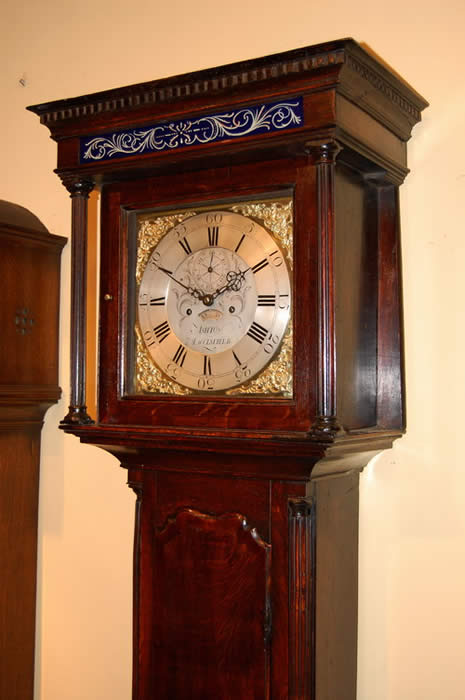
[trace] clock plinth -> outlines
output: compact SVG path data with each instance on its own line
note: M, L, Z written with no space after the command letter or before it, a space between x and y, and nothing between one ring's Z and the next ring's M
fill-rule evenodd
M358 477L368 461L404 432L398 189L407 173L406 143L427 102L352 40L343 40L183 76L33 107L58 143L58 171L73 200L72 358L71 406L61 428L114 454L126 470L137 497L134 572L134 700L156 697L250 699L277 697L299 700L354 700L356 691ZM86 198L94 184L102 189L98 416L94 424L85 407Z

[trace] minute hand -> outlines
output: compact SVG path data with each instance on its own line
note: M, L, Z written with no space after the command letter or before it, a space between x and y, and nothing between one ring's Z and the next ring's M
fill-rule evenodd
M163 272L174 281L188 291L188 293L192 295L195 299L200 299L204 296L203 293L196 289L188 286L179 280L175 278L171 272L165 268L158 265L157 266L158 269Z

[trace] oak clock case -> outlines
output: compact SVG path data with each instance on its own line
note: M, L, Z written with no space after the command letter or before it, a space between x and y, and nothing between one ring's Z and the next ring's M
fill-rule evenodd
M135 390L180 395L201 392L230 396L234 393L292 395L292 334L291 330L292 200L244 203L225 208L189 209L172 213L140 213L134 217L137 234L136 293L137 312L135 324L136 340L133 383ZM269 218L277 233L265 229L259 217L251 218L238 211L250 211ZM280 358L283 341L287 349ZM287 252L280 248L280 242L287 247Z
M407 175L407 143L427 103L395 73L350 38L194 73L32 107L58 144L58 173L72 198L72 286L70 407L60 426L86 443L108 450L128 472L128 484L136 494L133 575L133 700L355 700L357 684L358 483L360 470L404 433L399 210L398 189ZM87 199L94 186L101 189L98 414L95 423L86 406L86 275Z

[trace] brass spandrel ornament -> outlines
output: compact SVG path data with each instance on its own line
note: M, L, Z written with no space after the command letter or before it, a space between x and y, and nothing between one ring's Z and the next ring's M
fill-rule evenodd
M147 350L141 335L140 329L136 325L136 366L135 385L136 393L151 393L175 395L188 395L194 393L189 388L181 386L167 377L153 362Z
M277 395L288 398L291 398L293 394L293 377L292 366L293 344L292 326L289 326L276 359L270 363L258 377L237 387L226 392L228 395L251 394L268 394Z
M188 217L195 215L195 211L190 211L155 217L152 215L140 215L138 223L137 250L136 275L136 282L139 285L148 260L153 250L165 234L171 229Z
M260 222L268 231L272 232L281 249L285 253L288 266L292 270L293 264L293 204L292 199L287 198L282 200L274 201L241 203L231 206L231 211L235 211L239 212L245 216L252 218Z

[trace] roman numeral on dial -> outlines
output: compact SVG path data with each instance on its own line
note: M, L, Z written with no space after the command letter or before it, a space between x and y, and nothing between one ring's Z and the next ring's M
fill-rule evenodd
M165 304L165 297L162 297L158 298L151 298L150 301L150 305L153 306L164 306Z
M261 270L269 264L268 260L265 258L259 262L254 266L251 268L253 273L255 274Z
M268 330L256 322L254 321L248 331L247 335L260 344L265 340Z
M235 249L235 251L236 253L239 249L245 237L245 234L243 234L237 245Z
M208 230L208 242L209 246L218 246L219 228L218 226L214 226L210 227L209 225Z
M171 330L167 321L164 321L154 328L154 333L159 343L163 342L164 339L170 334Z
M187 354L187 350L181 343L173 357L173 361L181 367L183 366Z
M206 375L210 375L212 374L211 363L211 358L206 356L204 356L203 369L203 374Z
M192 253L192 250L186 238L184 237L184 238L179 240L178 242L179 244L185 252L188 255Z
M258 295L258 303L257 301L258 306L275 306L276 302L276 295Z

